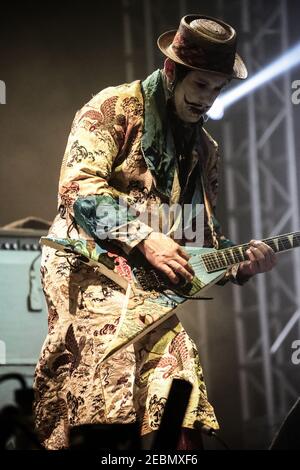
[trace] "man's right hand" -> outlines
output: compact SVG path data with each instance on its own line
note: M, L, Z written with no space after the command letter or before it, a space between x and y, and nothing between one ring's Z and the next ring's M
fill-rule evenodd
M152 232L148 237L140 242L137 246L151 264L156 268L161 271L169 278L172 283L177 284L180 280L179 274L189 282L191 282L195 274L188 262L190 257L181 246L169 237L161 233Z

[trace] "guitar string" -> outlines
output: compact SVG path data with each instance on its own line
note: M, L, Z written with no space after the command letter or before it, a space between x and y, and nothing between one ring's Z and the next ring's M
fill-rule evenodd
M222 269L227 267L231 265L237 264L247 259L244 255L243 258L240 251L233 250L227 251L223 250L223 254L219 253L205 254L201 255L203 259L206 268L213 270L218 269ZM290 244L287 246L282 243L282 245L279 250L275 250L275 252L278 252L297 247L296 245L291 246ZM245 256L245 252L243 249L243 253ZM225 258L225 263L223 262Z
M294 240L295 238L298 242L300 237L298 234L300 232L294 232L296 233L292 233L270 238L264 239L265 242L275 244L275 240L276 240L284 246L285 241L286 242L290 244L289 236L290 238L292 235ZM217 251L217 253L224 252L227 250L232 251L240 252L240 248L246 248L250 246L249 243L245 243L237 246L230 247L220 250Z
M278 244L282 244L283 248L286 248L284 244L285 243L287 242L290 247L291 243L288 238L289 236L293 236L293 242L295 238L298 242L300 238L300 236L292 233L288 234L277 237L266 239L263 241L271 243L275 245L275 240L277 240ZM227 254L226 251L228 251L228 253L233 252L241 254L240 253L240 249L246 249L251 245L247 244L243 244L236 246L230 247L220 250L217 251L216 254L222 253ZM212 255L213 254L207 253L209 254L203 254L204 257Z
M220 259L223 258L231 263L233 258L233 264L239 263L245 259L244 256L242 259L241 250L245 256L245 251L249 248L250 244L242 244L242 245L231 247L233 248L228 248L217 251L214 253L206 253L202 255L197 255L202 257L204 264L210 268L214 269L216 267L227 267L227 262L224 266L224 259ZM300 240L299 232L292 233L286 234L276 237L269 238L264 240L265 243L271 243L275 248L275 240L278 241L279 248L277 252L295 247L297 247L293 243ZM289 239L289 237L293 237L292 243Z

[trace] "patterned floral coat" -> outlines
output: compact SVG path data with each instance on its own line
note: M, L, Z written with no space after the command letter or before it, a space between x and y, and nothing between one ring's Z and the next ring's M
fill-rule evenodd
M49 330L37 366L34 386L36 395L35 405L36 427L41 440L47 449L58 449L68 446L68 433L70 426L86 423L126 423L138 421L142 435L158 429L172 379L183 378L193 384L193 391L184 423L185 427L192 428L196 419L213 428L218 426L213 410L208 401L200 363L195 345L175 315L134 345L114 355L102 366L101 359L108 344L115 334L125 295L121 288L92 268L72 263L72 257L61 256L49 247L43 247L41 272L43 287L49 310ZM179 201L186 188L180 188L177 163L165 113L165 92L161 71L156 71L145 80L105 89L91 99L75 116L62 164L59 184L58 213L48 234L58 237L96 238L97 210L105 200L109 207L117 208L119 195L137 209L147 211L164 202L175 203ZM188 176L198 164L202 173L205 190L212 208L216 206L218 161L217 145L209 135L199 126L195 143L188 161ZM107 227L113 240L128 253L153 230L148 225L137 220L126 221L121 219L117 226L111 225L108 216ZM206 219L205 245L223 247L230 243L221 233L215 218L213 236ZM196 180L193 202L202 202L200 179ZM226 278L235 281L236 273L233 269L226 274Z

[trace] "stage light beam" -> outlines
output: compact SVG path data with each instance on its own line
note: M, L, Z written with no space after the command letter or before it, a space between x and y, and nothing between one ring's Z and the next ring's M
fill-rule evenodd
M215 120L222 118L226 109L230 106L266 83L274 79L280 75L283 74L300 63L300 43L297 44L277 59L250 78L245 81L241 84L217 98L212 107L207 114L211 118Z

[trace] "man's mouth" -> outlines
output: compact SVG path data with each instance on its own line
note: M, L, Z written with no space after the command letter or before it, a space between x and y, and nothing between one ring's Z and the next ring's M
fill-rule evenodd
M186 97L184 95L184 100L186 104L194 114L200 115L205 113L209 108L209 107L193 103L193 102L188 101Z
M199 115L203 114L203 110L200 108L196 107L193 105L189 105L189 107L190 111L191 111L195 114Z

